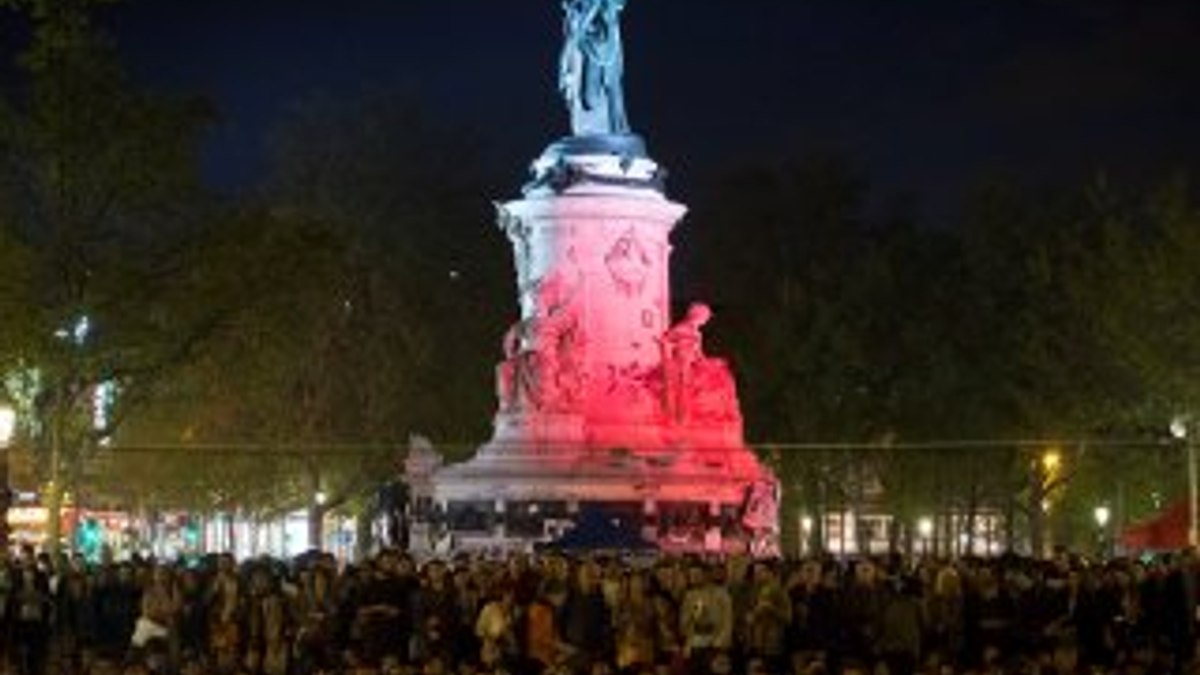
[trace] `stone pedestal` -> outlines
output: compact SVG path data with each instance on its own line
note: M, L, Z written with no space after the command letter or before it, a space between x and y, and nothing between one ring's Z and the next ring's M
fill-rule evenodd
M637 509L656 515L695 508L700 514L694 548L713 547L713 528L744 530L746 540L774 535L776 481L744 444L734 379L725 361L704 355L701 329L711 314L705 305L693 305L682 322L670 324L670 234L687 209L663 196L661 172L635 136L570 138L553 146L533 164L534 179L521 199L497 205L500 224L513 246L520 317L503 338L503 361L497 366L497 409L493 437L471 461L439 470L432 479L432 501L443 506L450 522L461 509L487 510L491 522L540 513L544 505L583 503Z

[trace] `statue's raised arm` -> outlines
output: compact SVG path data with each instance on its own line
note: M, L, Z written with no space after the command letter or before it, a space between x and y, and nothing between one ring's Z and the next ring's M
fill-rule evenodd
M560 89L566 100L571 117L572 132L575 136L628 134L630 130L625 111L622 83L624 67L619 19L626 0L564 0L565 19L564 24L565 41L560 66Z

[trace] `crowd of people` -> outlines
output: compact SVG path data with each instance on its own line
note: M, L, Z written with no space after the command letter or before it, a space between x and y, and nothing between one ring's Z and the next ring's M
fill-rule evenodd
M0 564L0 654L9 672L25 675L177 674L182 675L465 675L541 673L728 674L1040 674L1108 673L1153 675L1194 671L1197 617L1197 566L1192 554L1090 563L1064 556L1046 562L1010 557L946 561L903 558L782 560L547 555L417 561L387 549L362 563L342 566L329 555L312 554L293 561L258 559L238 563L228 554L169 564L147 560L91 565L79 558L53 558L26 550Z

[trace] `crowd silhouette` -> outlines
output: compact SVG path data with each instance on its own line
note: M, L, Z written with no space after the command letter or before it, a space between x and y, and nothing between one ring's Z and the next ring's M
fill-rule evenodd
M26 548L0 565L0 643L7 672L25 675L179 674L184 675L353 675L529 673L743 674L1053 674L1096 673L1145 674L1200 672L1196 668L1197 562L1191 553L1096 562L1064 554L1048 561L1016 557L946 560L897 556L851 560L824 558L766 561L606 554L473 557L419 561L387 549L360 563L341 565L332 556L315 552L290 561L262 558L238 562L227 554L169 563L150 559L90 565L78 557L38 555Z

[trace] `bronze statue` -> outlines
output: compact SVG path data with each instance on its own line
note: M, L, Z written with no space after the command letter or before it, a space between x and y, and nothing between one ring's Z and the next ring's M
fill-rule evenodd
M627 0L564 0L565 20L564 26L565 42L560 65L560 87L570 111L572 131L576 136L629 134L630 129L625 110L622 85L623 61L619 16Z

